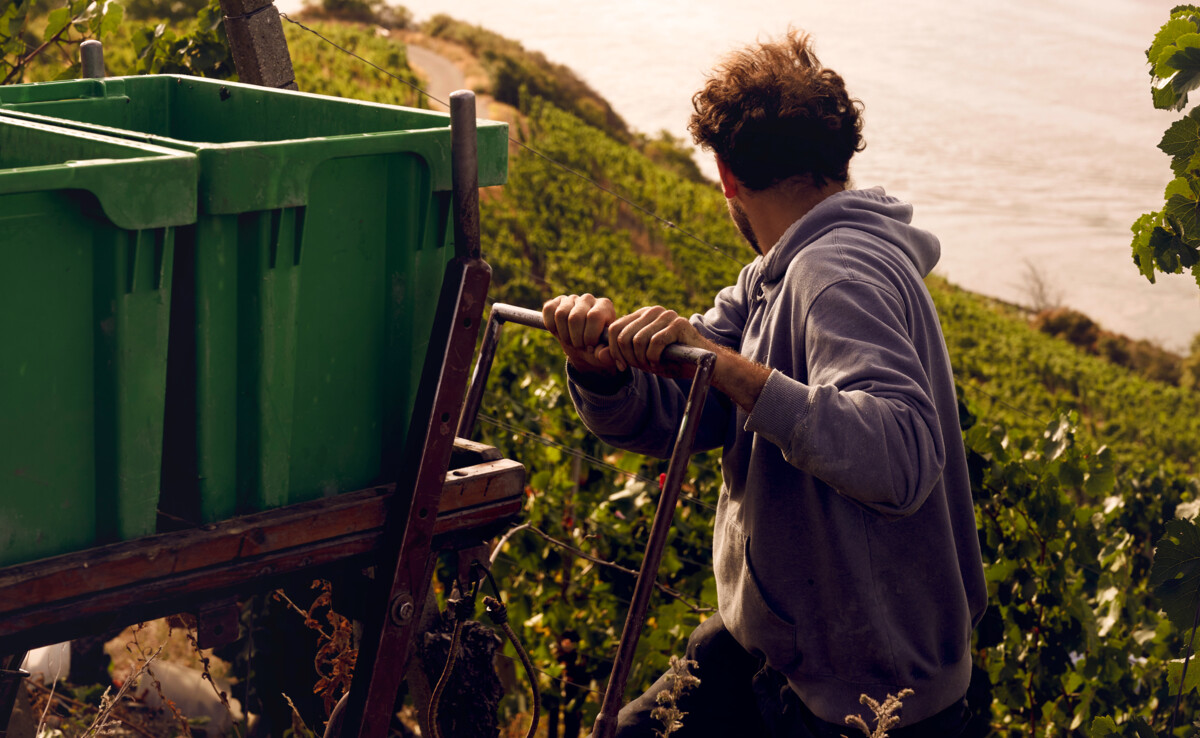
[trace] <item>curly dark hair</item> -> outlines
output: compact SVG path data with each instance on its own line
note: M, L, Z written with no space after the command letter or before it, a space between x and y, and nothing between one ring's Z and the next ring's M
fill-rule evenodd
M842 77L832 70L822 67L812 48L810 35L792 30L782 40L758 44L728 56L692 99L695 111L688 126L697 144L715 153L747 190L760 191L798 176L808 178L813 186L822 187L829 181L847 183L850 157L866 147L861 135L863 103L848 96Z

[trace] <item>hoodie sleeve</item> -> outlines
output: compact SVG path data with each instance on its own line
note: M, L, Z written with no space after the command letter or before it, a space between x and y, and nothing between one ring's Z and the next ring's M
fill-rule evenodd
M868 281L849 279L831 284L813 301L805 317L803 365L807 366L807 382L773 371L744 427L778 446L789 463L825 482L842 494L884 515L903 516L918 510L941 475L945 452L929 381L905 325L905 306L892 292Z
M683 417L691 380L671 380L633 369L625 385L605 391L590 390L581 383L576 372L568 365L569 390L573 401L586 426L604 441L614 446L657 458L667 458L670 454ZM703 315L693 315L691 321L701 334L713 341L735 349L746 320L745 294L751 266L742 271L736 284L722 290L715 299L714 306ZM719 392L710 389L700 420L694 446L696 453L723 446L734 410L731 401Z

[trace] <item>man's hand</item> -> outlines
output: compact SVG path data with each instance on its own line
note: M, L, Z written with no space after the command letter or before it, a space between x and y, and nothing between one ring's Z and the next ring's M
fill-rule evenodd
M663 350L675 343L711 350L716 348L703 338L687 319L680 316L674 311L657 306L648 306L613 321L609 327L608 337L613 359L618 367L632 366L653 373L666 376L691 375L695 370L690 364L684 367L664 365L662 361Z
M600 338L604 331L615 319L615 309L608 298L597 298L590 294L559 296L545 303L542 310L545 326L558 340L568 360L575 369L582 372L612 375L624 370L625 366L618 366L607 344L601 343Z
M632 366L656 374L670 377L693 376L696 368L691 364L663 364L662 357L664 349L673 344L691 346L712 352L717 356L712 379L713 386L725 394L748 413L752 411L771 372L767 367L744 358L737 352L716 344L703 337L690 322L673 311L656 306L642 308L611 323L607 330L613 359L618 366Z
M704 338L687 319L670 310L657 306L645 307L617 319L611 301L586 294L563 296L552 299L543 306L543 319L547 328L557 337L572 366L583 372L612 375L633 367L668 377L692 376L695 367L690 364L676 366L662 363L662 355L667 346L677 343L713 351L718 356L712 380L715 387L748 412L752 410L770 374L770 370ZM608 332L607 343L600 341L605 328Z

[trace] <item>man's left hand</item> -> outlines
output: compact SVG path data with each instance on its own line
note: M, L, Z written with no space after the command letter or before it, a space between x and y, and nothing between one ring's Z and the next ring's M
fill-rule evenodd
M667 346L677 343L713 351L716 347L700 335L693 325L674 311L658 306L648 306L613 321L608 328L608 335L610 350L619 367L634 367L665 376L682 376L694 373L694 366L677 366L663 363L662 355Z
M662 355L665 348L675 343L704 349L716 353L717 359L712 378L713 386L727 395L748 413L752 411L771 372L768 368L743 357L735 351L720 346L704 338L689 321L673 311L657 306L648 306L615 320L608 327L608 338L612 358L619 368L634 367L659 375L673 378L694 376L694 364L662 363Z

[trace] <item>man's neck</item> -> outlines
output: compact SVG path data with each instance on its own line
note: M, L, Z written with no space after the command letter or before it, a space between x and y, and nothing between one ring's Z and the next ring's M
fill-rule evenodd
M830 196L845 189L845 184L837 182L827 182L822 188L783 184L764 191L743 194L740 201L748 217L762 252L766 256L790 226Z

